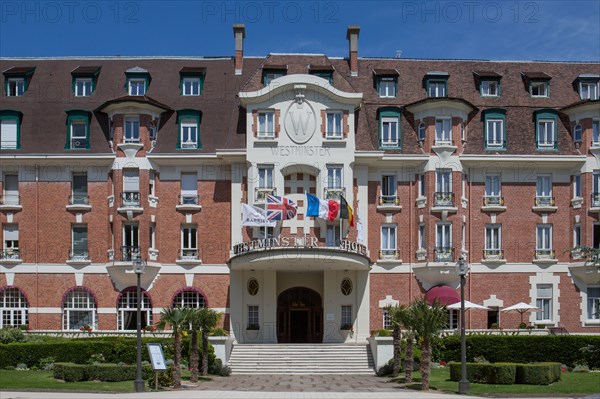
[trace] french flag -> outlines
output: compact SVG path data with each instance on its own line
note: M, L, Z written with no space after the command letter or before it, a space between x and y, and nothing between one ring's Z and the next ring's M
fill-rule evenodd
M335 220L338 216L340 207L338 202L333 200L324 200L317 197L306 192L307 200L307 208L305 216L312 216L330 220L331 221Z

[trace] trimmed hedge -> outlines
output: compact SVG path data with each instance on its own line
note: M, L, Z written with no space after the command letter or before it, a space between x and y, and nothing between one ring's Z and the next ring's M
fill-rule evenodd
M136 365L99 364L94 365L67 363L55 363L54 372L54 378L70 382L95 380L111 382L116 382L130 380L135 380L137 368ZM143 371L143 378L148 379L152 374L151 366L145 365Z
M525 363L532 362L557 362L572 367L578 364L586 364L591 368L600 368L600 356L597 355L600 351L595 352L589 351L584 351L580 349L589 346L600 348L600 336L554 335L539 336L531 335L508 336L504 335L468 335L466 338L468 362L472 362L475 357L483 357L492 363L507 362ZM460 337L458 334L444 337L440 356L442 360L451 361L460 361Z
M103 354L107 362L116 363L120 362L131 364L136 364L136 339L127 337L109 337L107 338L88 338L31 343L0 344L0 368L4 368L18 364L23 363L29 366L39 364L40 359L51 356L58 362L87 363L92 354ZM148 354L145 348L147 342L157 342L162 344L166 359L173 357L173 346L172 339L166 338L143 338L143 348L142 352L143 360L149 360ZM188 345L182 345L185 352L181 354L186 358Z
M467 363L467 378L470 382L488 384L515 384L548 385L561 379L561 363L543 363L527 364L505 363ZM460 381L461 377L461 362L449 362L450 370L450 381Z
M467 374L469 382L489 384L514 384L515 382L517 365L513 363L467 363ZM461 377L461 363L451 362L450 365L450 379L453 381L460 381Z

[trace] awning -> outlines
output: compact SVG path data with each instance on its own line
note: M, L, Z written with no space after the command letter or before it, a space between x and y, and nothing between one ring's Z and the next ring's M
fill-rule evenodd
M448 286L444 285L440 285L432 288L427 292L425 297L427 302L430 304L433 304L435 300L442 305L450 305L456 303L460 301L460 297L456 290Z

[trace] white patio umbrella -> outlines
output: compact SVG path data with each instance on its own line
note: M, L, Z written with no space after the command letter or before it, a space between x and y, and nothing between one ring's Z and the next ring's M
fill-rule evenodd
M525 302L521 302L501 310L504 312L516 312L520 313L521 317L521 323L523 323L523 315L526 313L530 313L542 311L542 309L532 305L524 303Z
M466 300L464 302L465 306L465 310L474 309L482 309L489 310L489 308ZM448 309L461 309L461 305L460 301L455 303L447 306Z

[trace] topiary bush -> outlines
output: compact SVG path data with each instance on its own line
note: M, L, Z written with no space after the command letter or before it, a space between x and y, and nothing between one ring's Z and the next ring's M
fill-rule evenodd
M520 384L541 385L548 385L561 379L561 363L537 363L535 364L518 364L517 366L516 383Z
M561 379L561 364L557 363L541 363L527 364L505 363L467 363L467 378L470 382L488 384L514 384L547 385ZM461 377L461 362L450 362L450 377L451 381L460 381Z
M55 363L54 368L54 378L62 380L66 382L72 382L94 380L110 382L116 382L130 380L135 380L136 377L137 365L107 364L78 364L62 362L63 363ZM153 374L150 366L145 366L143 370L142 377L145 379L151 378Z

